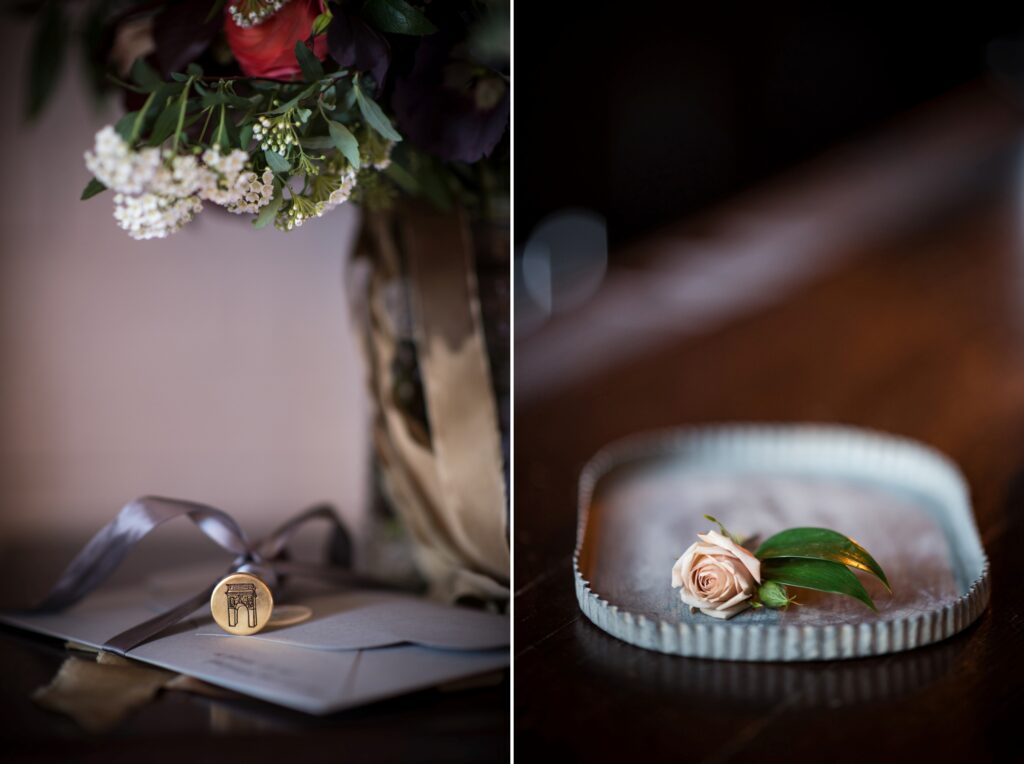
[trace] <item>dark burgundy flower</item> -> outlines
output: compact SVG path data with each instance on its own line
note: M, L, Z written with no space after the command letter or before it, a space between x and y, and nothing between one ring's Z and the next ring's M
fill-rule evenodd
M391 102L400 132L419 147L443 159L472 163L488 156L501 139L508 124L510 103L507 83L499 75L469 60L462 45L457 45L450 29L425 37L419 42L411 72L396 80Z

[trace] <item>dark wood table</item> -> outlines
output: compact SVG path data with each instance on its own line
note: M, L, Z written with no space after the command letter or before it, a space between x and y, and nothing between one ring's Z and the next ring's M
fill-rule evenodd
M983 89L968 89L898 123L890 131L799 171L727 207L655 235L618 258L592 304L556 320L517 345L517 373L541 374L543 381L517 378L515 425L515 750L519 759L712 761L778 759L793 761L951 761L1022 760L1018 722L1024 706L1024 593L1021 570L1024 530L1024 207L1020 191L1018 135L1024 136L1017 113ZM870 659L789 664L728 663L661 655L620 642L587 621L577 606L570 570L576 523L576 481L583 463L602 445L628 434L677 424L737 422L834 422L874 428L916 438L945 452L961 466L971 486L976 517L993 568L990 608L964 633L918 651ZM743 211L755 208L766 216L804 204L824 220L838 219L833 208L815 208L816 192L865 171L862 203L954 155L964 161L920 182L881 227L869 218L840 231L818 230L813 242L828 265L773 289L780 293L707 328L666 330L656 340L635 334L637 349L619 347L630 335L597 348L598 362L582 353L552 371L550 348L601 325L604 294L613 294L617 310L628 313L630 285L673 265L678 241L734 242ZM893 158L931 151L934 162L896 168ZM648 295L637 287L636 316L643 316ZM782 268L790 254L768 253Z
M31 699L32 691L50 682L69 653L61 641L0 625L0 761L107 762L264 762L405 762L428 761L499 762L509 761L509 674L486 677L482 685L463 689L429 690L323 717L315 717L244 697L215 699L193 694L164 691L109 732L101 735L85 733L70 718L37 707ZM0 543L0 608L37 601L84 539L7 539ZM224 560L198 533L176 535L168 528L173 539L146 538L111 579L110 585L129 582L174 566Z

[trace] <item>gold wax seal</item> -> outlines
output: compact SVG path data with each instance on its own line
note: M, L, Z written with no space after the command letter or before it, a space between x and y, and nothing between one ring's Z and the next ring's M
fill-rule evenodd
M259 577L246 573L234 573L221 580L214 588L210 602L211 613L216 623L227 633L239 635L249 635L257 633L269 623L273 607L273 599L270 589Z

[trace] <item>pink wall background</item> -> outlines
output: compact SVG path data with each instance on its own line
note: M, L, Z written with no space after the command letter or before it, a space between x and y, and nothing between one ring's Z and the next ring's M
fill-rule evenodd
M245 219L208 209L184 230L162 241L134 242L114 224L110 192L84 203L77 200L89 176L81 159L97 128L117 118L116 104L99 114L82 85L75 52L67 60L58 96L37 124L27 125L18 108L0 110L3 180L0 213L0 536L10 541L41 531L88 535L135 495L157 493L216 504L257 532L313 501L332 500L357 527L367 498L367 408L361 359L344 298L343 265L356 233L358 211L344 207L287 235L271 229L254 231ZM6 103L21 106L28 26L6 20L0 32L2 70L9 73Z

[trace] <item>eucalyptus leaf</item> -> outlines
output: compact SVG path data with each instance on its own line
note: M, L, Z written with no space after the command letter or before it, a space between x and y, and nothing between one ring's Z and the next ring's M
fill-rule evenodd
M350 132L346 126L336 121L330 120L328 124L330 136L335 146L349 162L355 170L359 170L360 166L359 145L357 140L354 135Z
M80 200L86 200L104 191L107 187L97 179L92 178L83 190L81 195Z
M390 33L421 36L437 32L436 26L428 19L424 13L403 0L368 0L364 5L362 11L363 16L378 30Z
M333 139L329 136L310 136L301 138L299 142L303 149L320 150L336 148Z
M271 114L283 114L296 106L299 102L313 94L318 89L318 83L313 83L303 90L293 98L282 104L269 112Z
M394 142L402 141L401 135L395 130L390 121L375 101L364 93L357 83L354 88L355 96L361 112L367 123L383 137Z
M853 597L877 612L875 605L859 580L845 565L827 560L794 558L766 559L761 566L762 581L774 581L781 584Z
M882 568L864 548L848 537L830 529L806 527L785 530L765 540L754 553L759 559L796 558L827 560L862 570L876 576L891 593L891 588Z
M298 40L295 45L295 54L304 77L307 82L316 82L324 77L324 72L322 64L319 60L307 46L303 40Z
M253 128L252 124L245 124L239 130L239 147L247 151L252 139Z
M264 207L260 211L258 215L253 221L253 226L258 229L263 228L272 221L281 207L283 202L283 191L275 182L275 194L271 201Z
M264 153L268 166L276 173L288 173L291 168L290 163L280 154L272 150L266 150Z

